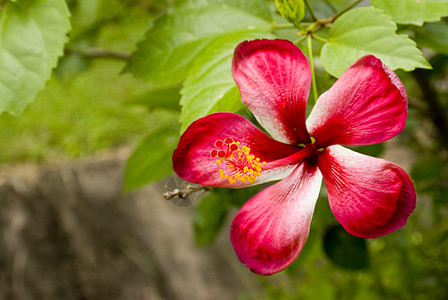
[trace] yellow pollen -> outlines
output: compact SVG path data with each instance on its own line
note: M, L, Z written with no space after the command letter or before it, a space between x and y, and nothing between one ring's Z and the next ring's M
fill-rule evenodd
M238 181L243 183L247 182L254 183L257 177L261 176L262 170L262 166L266 165L266 162L262 161L257 157L250 153L251 149L245 145L241 145L240 141L235 141L230 137L223 140L219 140L215 142L215 149L210 152L212 157L217 157L216 164L220 165L219 174L220 178L223 179L228 180L230 184L238 183ZM223 167L224 165L228 168Z

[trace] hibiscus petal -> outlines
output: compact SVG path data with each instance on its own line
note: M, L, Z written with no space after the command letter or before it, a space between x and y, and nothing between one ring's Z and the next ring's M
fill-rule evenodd
M236 142L240 142L240 147L246 146L250 148L250 154L261 160L259 161L268 163L262 167L261 175L254 180L256 184L284 178L294 167L294 165L288 165L288 162L284 162L279 166L275 161L286 157L298 151L298 147L281 143L273 139L268 136L242 116L231 113L215 113L200 119L195 122L185 131L180 140L178 146L173 155L173 169L182 179L203 185L209 186L239 188L253 184L248 181L244 183L240 181L230 185L229 180L220 178L219 168L228 171L224 164L217 165L217 157L212 157L211 152L218 149L214 144L219 140L223 141L227 138L231 138Z
M262 126L266 129L273 138L286 143L295 144L307 142L309 138L305 125L305 113L311 80L311 73L309 63L299 48L289 41L285 40L255 40L241 43L235 50L232 67L233 76L239 88L242 98L242 102L248 106Z
M388 161L360 154L340 146L332 146L325 149L318 157L318 164L327 187L329 201L332 212L345 229L353 235L364 238L376 238L390 233L404 226L408 217L414 209L416 204L416 195L413 184L406 172L396 165Z
M307 239L311 220L316 201L318 197L322 180L322 176L317 167L306 162L302 162L283 180L265 189L257 194L244 205L234 218L231 228L231 241L238 257L253 272L264 275L269 275L281 271L292 263L300 253Z
M361 58L348 68L330 89L321 95L307 120L307 127L310 133L316 140L316 144L321 147L337 144L347 144L358 145L379 143L388 140L397 134L404 128L407 115L407 96L403 85L397 76L376 57L369 55Z

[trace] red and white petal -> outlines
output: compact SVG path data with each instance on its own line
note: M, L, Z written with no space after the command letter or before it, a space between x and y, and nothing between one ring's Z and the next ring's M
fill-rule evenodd
M306 162L302 162L283 180L265 189L257 194L244 205L234 218L231 228L230 238L236 253L240 260L253 272L264 275L269 275L280 271L289 266L297 257L301 251L307 239L311 220L323 177L317 167Z
M240 147L245 146L250 147L250 154L261 160L259 161L268 163L262 167L261 175L256 178L255 184L282 179L293 170L294 166L292 161L289 163L285 162L280 166L273 164L269 167L270 163L288 156L298 151L298 147L281 143L271 138L242 116L231 113L215 113L200 119L191 124L181 137L177 148L173 154L173 169L182 179L199 184L208 186L238 188L254 184L249 182L244 183L240 181L230 185L229 180L220 178L219 169L224 168L223 165L217 165L217 157L212 157L211 152L216 149L215 142L219 140L223 141L227 138L231 138L236 142L240 142Z
M405 88L395 73L374 56L370 55L361 58L348 68L329 90L321 95L309 116L306 123L310 133L316 140L316 145L322 147L337 144L345 144L358 145L379 143L388 140L397 134L404 128L407 116L408 104Z
M336 145L326 148L318 157L318 164L327 187L329 202L332 212L345 229L353 235L364 238L376 238L390 233L404 226L409 216L413 211L416 205L416 195L413 184L404 170L391 162L357 153L341 146Z
M309 63L299 48L289 41L285 40L254 40L243 42L235 49L232 66L232 72L242 97L242 102L248 106L262 126L266 129L273 138L286 143L295 144L307 142L309 138L305 124L306 103L308 98L311 80L311 73Z

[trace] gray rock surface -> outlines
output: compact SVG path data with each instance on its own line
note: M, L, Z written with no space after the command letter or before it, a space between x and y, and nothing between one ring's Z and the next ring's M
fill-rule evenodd
M247 293L259 289L257 281L238 261L228 239L228 226L223 229L223 233L216 245L199 249L193 246L192 218L195 208L179 208L162 199L163 183L152 185L124 196L122 192L122 175L127 152L104 155L76 163L70 162L54 167L19 167L0 170L0 299L216 299L235 299Z

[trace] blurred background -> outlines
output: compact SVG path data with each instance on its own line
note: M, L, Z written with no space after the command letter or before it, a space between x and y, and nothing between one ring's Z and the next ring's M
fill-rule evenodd
M165 200L163 193L184 184L171 174L167 176L152 165L154 177L165 178L145 186L152 175L141 182L124 183L124 176L139 176L125 171L137 156L151 156L169 167L171 152L157 140L160 130L171 129L178 133L179 105L172 105L170 90L158 97L168 101L148 101L144 95L156 85L135 78L124 70L130 55L155 19L176 4L174 0L69 0L72 28L64 53L46 86L19 118L3 112L0 117L0 299L448 299L448 60L447 31L438 31L441 38L434 42L430 27L427 31L403 25L398 30L417 40L425 57L432 64L433 70L397 71L407 90L409 98L409 115L405 130L390 141L375 146L355 147L358 151L393 161L407 170L414 182L418 193L417 208L403 228L389 235L373 240L355 238L345 232L332 215L323 188L313 218L308 242L297 260L283 272L269 277L254 275L239 262L229 241L230 222L237 209L260 188L237 191L218 190L194 194L184 201ZM322 68L317 57L316 64L319 94L328 89L335 80ZM442 20L440 28L446 28L448 21ZM321 45L316 43L314 49L318 55Z

